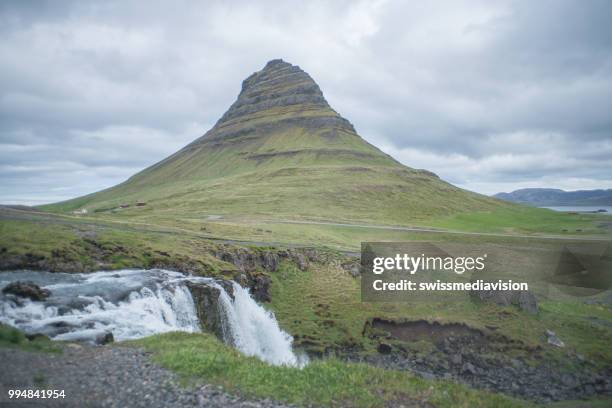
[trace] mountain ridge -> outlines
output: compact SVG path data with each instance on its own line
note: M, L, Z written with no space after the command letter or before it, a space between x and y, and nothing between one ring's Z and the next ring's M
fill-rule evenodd
M494 197L505 200L518 203L540 206L607 206L612 205L612 189L577 190L573 191L566 191L561 189L547 188L527 188L515 190L509 193L502 192L494 195Z

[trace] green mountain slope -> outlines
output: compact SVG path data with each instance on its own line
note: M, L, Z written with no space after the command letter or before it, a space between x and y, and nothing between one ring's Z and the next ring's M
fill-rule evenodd
M194 216L212 214L263 218L353 221L387 224L403 224L459 213L513 206L491 198L463 190L441 180L431 172L406 167L368 143L358 135L352 125L329 106L320 89L310 76L299 68L281 60L272 60L262 69L245 80L237 100L210 131L171 156L135 175L125 182L107 190L46 207L56 211L71 211L85 208L90 211L105 211L130 204L121 214L130 214L137 211L159 214L187 214ZM139 201L146 201L146 209L133 207Z

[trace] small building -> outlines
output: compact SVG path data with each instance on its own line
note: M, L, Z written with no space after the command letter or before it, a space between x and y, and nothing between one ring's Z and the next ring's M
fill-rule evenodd
M144 202L140 201L142 202L137 202L136 205L138 207L146 206L146 202Z

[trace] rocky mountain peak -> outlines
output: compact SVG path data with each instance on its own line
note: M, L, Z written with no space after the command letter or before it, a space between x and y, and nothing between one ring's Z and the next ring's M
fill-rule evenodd
M262 112L277 109L294 107L303 110L311 110L319 108L330 109L329 105L325 99L319 87L311 77L298 66L291 64L280 59L275 59L268 62L262 70L254 73L243 81L241 91L237 99L219 121L219 125L230 122L237 118L241 118Z

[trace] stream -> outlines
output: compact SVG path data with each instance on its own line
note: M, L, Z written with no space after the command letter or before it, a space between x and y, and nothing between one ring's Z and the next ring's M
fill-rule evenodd
M271 364L303 367L307 362L307 358L293 352L292 337L280 328L274 314L261 306L250 295L248 290L233 282L233 297L212 278L188 276L177 272L158 269L148 270L124 270L77 274L23 271L0 272L0 290L10 283L16 281L29 281L50 291L50 296L43 301L36 301L0 292L0 322L16 327L28 334L44 334L54 340L77 341L95 344L109 332L119 342L171 331L200 332L201 328L193 297L186 283L206 285L220 290L218 311L223 330L224 342L233 346L246 355L255 356Z

